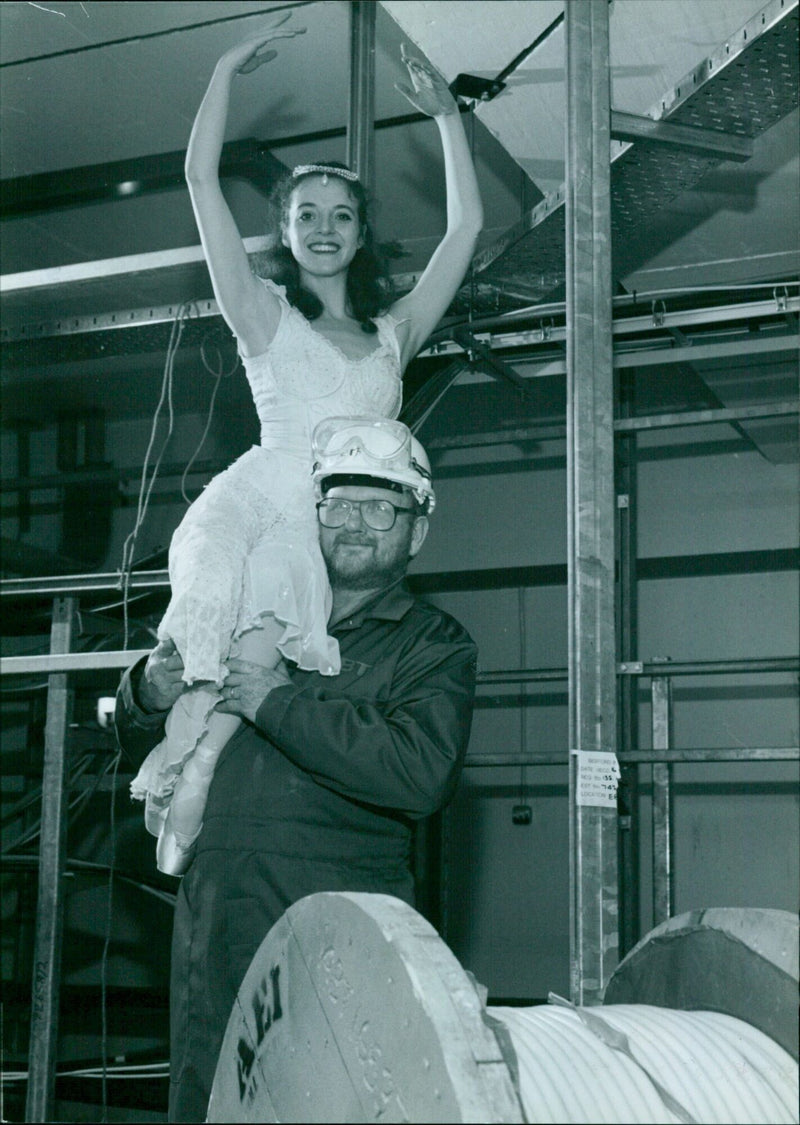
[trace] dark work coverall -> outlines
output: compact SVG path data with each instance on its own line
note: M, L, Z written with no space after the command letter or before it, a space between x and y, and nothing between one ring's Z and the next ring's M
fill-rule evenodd
M413 904L413 881L410 868L412 822L440 809L453 794L467 748L474 696L476 649L467 632L450 616L414 598L400 582L330 630L340 644L343 671L333 678L294 669L291 684L274 689L258 710L255 725L245 724L222 751L211 786L196 857L180 884L174 920L171 968L171 1121L204 1121L219 1051L238 988L262 939L292 903L311 893L340 890L391 894ZM135 692L144 665L138 664L124 675L117 700L117 730L121 745L136 766L163 735L164 714L148 715L137 706Z

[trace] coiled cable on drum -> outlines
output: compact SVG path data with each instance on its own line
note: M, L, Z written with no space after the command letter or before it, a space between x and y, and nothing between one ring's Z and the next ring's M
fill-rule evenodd
M530 1008L489 1007L486 1013L506 1026L517 1057L520 1097L528 1122L673 1123L735 1125L747 1123L797 1123L798 1065L783 1048L755 1027L729 1015L707 1011L684 1011L637 1004L608 1005L580 1009L551 995L551 1004Z

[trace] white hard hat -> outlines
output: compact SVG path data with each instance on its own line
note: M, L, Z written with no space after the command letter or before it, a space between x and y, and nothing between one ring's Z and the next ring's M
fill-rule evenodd
M323 481L329 489L334 483L331 478L359 478L353 481L340 479L339 483L356 483L367 478L378 486L382 483L408 488L428 515L435 508L435 501L429 460L421 444L402 422L367 416L331 417L318 424L312 438L313 460L313 478L319 499L324 492Z

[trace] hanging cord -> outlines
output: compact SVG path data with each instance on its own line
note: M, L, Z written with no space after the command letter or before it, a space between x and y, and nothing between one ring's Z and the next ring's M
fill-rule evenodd
M474 312L476 293L476 284L474 262L474 254L470 262L469 273L469 296L468 323L471 329L474 318ZM470 154L474 169L475 164L475 111L477 102L473 101L470 106L469 115L470 129L469 134Z
M193 305L184 302L178 309L172 325L165 361L160 396L152 421L150 436L143 463L136 517L133 528L124 542L121 570L121 582L123 594L123 651L129 647L129 622L128 603L134 554L137 538L145 518L153 488L166 449L174 429L173 380L174 364L185 326ZM105 939L101 959L101 1042L102 1064L102 1122L108 1121L107 1060L108 1030L107 1009L107 967L113 919L113 891L116 857L116 831L115 808L116 783L121 754L119 749L113 763L110 808L110 834L111 854L109 866ZM161 413L165 400L168 407L168 426L166 435L148 481L148 467L156 436Z
M113 907L113 892L116 856L116 831L115 808L116 784L121 753L119 749L115 757L111 776L110 817L110 834L111 854L109 864L105 938L101 958L101 1051L102 1073L102 1122L107 1122L107 1055L108 1037L107 1014L107 971L108 953L111 939Z
M519 789L519 803L523 804L525 800L525 790L526 772L525 761L527 757L527 696L526 687L523 682L520 693L520 751L522 760L520 766ZM518 608L520 647L520 667L524 670L527 664L526 618L525 609L525 588L521 586L518 590Z
M135 547L139 532L144 520L152 491L164 453L172 435L174 425L173 386L173 366L185 324L192 306L186 302L179 307L173 322L162 379L161 393L153 418L150 436L143 464L135 523L123 546L123 557L121 567L121 584L123 592L123 619L124 623L123 650L127 649L129 638L128 600ZM161 412L166 398L168 406L168 430L148 482L147 477L149 461L155 441Z
M207 359L206 349L210 339L208 334L203 339L201 345L201 360L206 369L215 379L215 384L211 396L206 424L201 439L186 466L181 479L181 495L188 506L191 502L186 493L186 480L192 466L202 450L208 435L213 417L215 401L222 379L232 376L237 369L239 364L238 353L233 364L227 371L223 369L223 356L218 344L212 341L217 354L217 364L215 369Z

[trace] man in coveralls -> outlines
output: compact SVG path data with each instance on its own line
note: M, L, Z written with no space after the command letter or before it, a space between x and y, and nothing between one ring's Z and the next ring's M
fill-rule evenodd
M415 598L403 582L407 566L423 545L435 501L428 460L420 444L401 423L338 418L317 428L314 465L321 548L329 574L333 598L328 630L341 646L342 670L335 678L283 666L273 670L231 659L220 708L248 720L223 750L214 773L195 857L180 884L175 913L171 965L171 1070L169 1120L204 1121L220 1047L239 985L264 936L294 901L321 891L384 892L414 904L414 887L410 864L413 822L437 812L453 794L467 748L475 686L476 648L466 631L449 615ZM162 737L166 714L184 687L181 660L171 642L162 642L148 658L125 672L118 695L116 721L120 744L136 766Z

